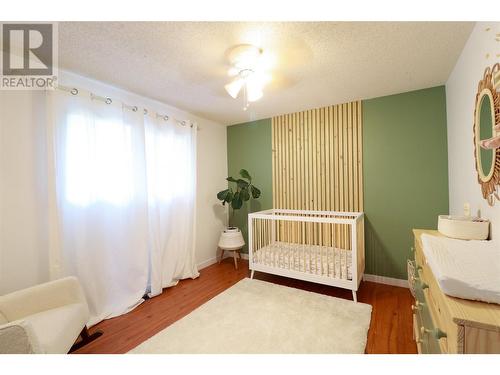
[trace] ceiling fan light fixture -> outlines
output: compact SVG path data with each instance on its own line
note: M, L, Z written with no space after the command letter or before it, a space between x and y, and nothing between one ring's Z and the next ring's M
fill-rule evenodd
M245 102L244 111L248 108L250 102L255 102L263 97L263 88L271 79L270 75L265 71L266 61L263 60L263 53L262 49L252 45L245 44L234 47L229 56L229 60L232 65L227 74L232 77L237 76L233 81L225 85L225 89L232 98L236 99L243 88L244 92L244 98Z
M255 72L247 78L247 84L249 84L255 86L259 86L262 88L268 83L269 83L271 79L271 75L262 72L256 71L258 72Z
M263 97L263 93L262 86L257 82L253 82L250 80L246 82L246 93L248 102L254 102L262 98Z
M230 63L232 65L240 70L250 69L254 69L258 63L262 53L261 49L253 45L247 44L242 44L233 48L229 56Z

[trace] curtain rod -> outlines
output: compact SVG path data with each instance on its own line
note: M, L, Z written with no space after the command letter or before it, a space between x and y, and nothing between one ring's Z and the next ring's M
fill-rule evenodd
M108 105L113 103L113 99L109 97L105 97L97 95L91 92L90 93L91 99L101 101ZM57 89L67 92L75 96L79 94L80 90L76 88L69 87L61 85L57 85L56 88ZM194 122L185 120L180 120L172 118L175 122L182 126L187 126L189 122L190 127L196 126L196 130L200 130L199 126L197 126ZM122 106L123 107L132 111L136 113L139 109L139 106L134 106L121 102ZM170 115L155 113L156 118L160 118L166 121L170 121ZM146 115L149 113L149 109L143 108L143 114Z

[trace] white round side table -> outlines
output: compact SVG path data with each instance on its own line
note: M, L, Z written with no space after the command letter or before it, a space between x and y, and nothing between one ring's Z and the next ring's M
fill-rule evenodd
M241 231L235 227L229 227L222 231L219 241L218 246L221 250L221 254L220 258L219 263L220 264L223 258L225 251L232 251L234 261L235 269L238 269L237 255L241 258L240 251L245 244Z

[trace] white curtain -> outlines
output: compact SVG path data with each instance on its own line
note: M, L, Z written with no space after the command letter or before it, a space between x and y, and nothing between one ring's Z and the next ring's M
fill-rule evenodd
M177 279L198 276L194 260L193 228L194 224L195 158L196 133L189 127L157 119L155 114L146 115L142 108L131 109L115 101L108 104L86 92L80 91L77 96L60 90L48 93L51 116L49 120L49 177L51 237L50 246L51 278L74 274L80 279L89 303L91 314L90 326L104 319L125 313L141 303L143 295L150 289L153 295L161 293L161 288L172 285Z
M199 277L195 261L195 244L194 240L195 226L196 147L196 128L192 126L180 126L166 122L163 118L155 116L147 116L145 119L149 222L149 245L151 253L150 296L159 295L163 288L175 285L180 279Z

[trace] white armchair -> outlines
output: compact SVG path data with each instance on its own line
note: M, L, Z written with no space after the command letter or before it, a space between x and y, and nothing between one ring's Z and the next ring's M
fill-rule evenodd
M11 293L0 297L0 353L68 353L80 334L82 338L79 346L95 339L103 333L99 333L89 336L85 327L89 319L89 309L83 291L76 277L67 277Z

